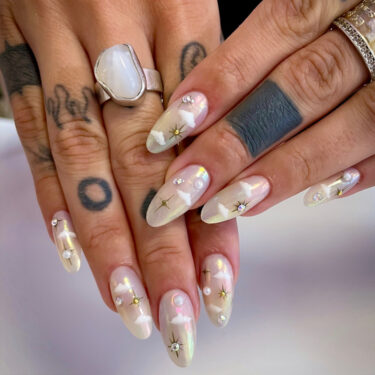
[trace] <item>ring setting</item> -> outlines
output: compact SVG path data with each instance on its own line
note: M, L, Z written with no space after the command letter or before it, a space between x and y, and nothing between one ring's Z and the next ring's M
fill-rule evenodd
M142 68L138 58L133 48L130 44L119 44L104 50L99 56L94 67L94 73L96 80L96 89L100 104L104 103L110 99L116 103L123 106L135 106L141 103L144 98L146 91L162 92L163 88L160 73L153 69Z

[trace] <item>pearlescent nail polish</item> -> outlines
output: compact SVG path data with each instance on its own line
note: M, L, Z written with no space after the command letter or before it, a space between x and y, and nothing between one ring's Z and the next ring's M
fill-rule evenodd
M126 266L120 266L113 271L110 277L110 287L113 301L117 310L126 326L133 335L140 339L146 339L151 335L152 329L152 319L149 301L143 285L135 272L130 268Z
M208 104L207 99L204 94L197 92L190 92L185 95L172 104L162 115L157 121L149 134L146 145L148 150L153 153L158 153L166 150L172 147L188 136L190 134L203 122L207 115L208 111Z
M185 168L176 174L161 187L149 205L146 217L148 224L153 227L158 227L166 224L172 221L186 212L195 204L208 188L210 181L209 174L203 166L192 165Z
M349 168L339 174L332 177L326 180L319 184L312 186L306 193L304 199L304 204L309 207L313 207L332 200L339 198L350 190L359 182L360 178L360 173L357 169L353 168Z
M201 214L202 221L211 224L222 222L232 219L249 211L253 207L263 200L268 194L270 190L270 184L266 178L259 176L252 176L236 182L228 186L219 192L206 203L203 208Z
M196 338L196 326L192 304L188 295L182 291L177 289L166 292L161 299L159 309L159 314L160 328L163 339L170 357L178 366L185 367L191 363L194 353Z
M66 271L71 273L76 272L80 269L81 261L81 255L82 251L81 246L78 240L72 224L71 218L68 212L64 211L58 211L53 217L51 222L53 235L55 244L61 261Z
M229 321L232 310L233 292L234 294L233 273L232 268L227 258L220 254L214 254L205 258L203 262L200 280L200 284L207 313L212 323L218 327L224 327Z

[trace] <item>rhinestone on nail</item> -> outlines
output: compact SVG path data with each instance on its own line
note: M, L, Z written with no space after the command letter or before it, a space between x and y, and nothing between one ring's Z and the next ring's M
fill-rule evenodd
M54 227L56 227L58 223L58 221L56 218L51 221L51 225Z
M313 197L313 201L318 202L316 201L321 201L323 197L321 193L319 192L317 193L315 193Z
M200 189L202 188L204 184L202 180L200 179L199 179L194 182L194 186L196 189Z
M115 302L115 303L117 306L121 306L123 303L123 299L120 297L116 297Z
M185 104L193 104L194 102L194 100L191 95L186 95L188 96L184 96L182 99L182 102Z
M247 207L243 204L240 204L237 209L239 213L240 212L243 212L246 208Z
M227 319L225 315L221 314L220 314L218 318L218 322L220 325L224 324Z
M204 295L205 295L207 296L211 294L211 288L209 287L204 287L203 290Z
M171 351L174 352L175 352L179 351L180 347L179 343L175 342L176 343L172 343L170 347Z
M347 182L351 181L352 180L352 176L349 172L345 172L343 176L343 180Z
M184 302L184 298L180 295L178 295L174 297L173 300L174 304L177 306L182 306Z
M173 184L178 185L182 184L184 181L184 179L182 178L176 178L173 180Z
M73 251L70 249L66 250L64 250L62 254L62 257L65 259L70 259L72 256Z

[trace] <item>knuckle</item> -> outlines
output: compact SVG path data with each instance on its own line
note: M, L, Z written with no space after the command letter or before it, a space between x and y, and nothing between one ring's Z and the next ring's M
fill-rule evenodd
M359 102L364 108L364 110L356 110L362 117L362 121L358 121L358 123L362 128L367 137L369 136L371 140L375 140L375 84L371 84L359 92L359 96L358 98Z
M73 120L70 122L65 124L67 129L62 129L57 131L52 142L52 146L54 158L65 165L77 167L86 168L87 165L100 160L107 149L107 141L105 135L98 129L91 128L82 120Z
M28 95L16 96L12 98L12 103L14 120L20 137L23 141L29 141L33 142L36 140L41 138L46 132L46 124L44 114L42 108L42 97L39 89L37 93L32 90L34 92L29 92Z
M321 29L321 22L324 10L324 2L312 0L271 0L268 7L269 15L269 19L274 22L277 30L281 35L297 41L306 40L310 40L319 34Z
M114 243L120 239L123 233L123 230L119 224L110 220L107 221L103 220L101 222L91 228L87 239L85 249L89 252L99 250L99 251L103 248L103 244L111 243L115 248Z
M324 45L311 46L291 57L285 66L286 74L283 75L297 95L299 99L303 100L308 106L319 104L323 101L330 98L336 93L343 88L344 82L344 75L346 64L344 57L345 53L340 45L333 40L327 40Z
M214 137L215 141L215 150L228 150L227 155L230 155L230 162L234 165L243 166L249 164L249 154L247 148L236 134L227 126L219 126ZM217 163L220 163L220 158L217 158Z
M313 166L311 162L305 154L305 152L300 150L297 146L292 146L284 153L285 159L285 163L287 170L289 170L292 175L292 179L289 181L294 181L294 185L303 186L309 185L313 178L314 174L313 170Z
M142 261L146 266L150 266L157 265L161 263L166 264L173 264L177 262L182 253L181 249L177 247L172 246L165 241L156 243L153 247L151 247L149 251L145 252L144 253Z
M243 57L248 55L239 49L236 53L225 53L225 52L220 55L220 64L216 65L217 73L216 75L218 80L222 80L225 79L226 85L229 87L236 87L237 91L242 91L248 88L248 80L251 75L249 71L249 65L246 59Z

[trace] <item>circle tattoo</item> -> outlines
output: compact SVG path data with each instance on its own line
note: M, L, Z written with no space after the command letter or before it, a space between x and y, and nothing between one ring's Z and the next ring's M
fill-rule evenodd
M78 195L82 205L87 209L91 211L100 211L104 209L109 205L112 200L112 192L108 182L103 179L94 177L90 177L83 180L79 183L78 190ZM104 198L100 200L96 200L92 198L88 195L88 191L87 191L89 187L95 187L95 186L100 188L104 194Z

